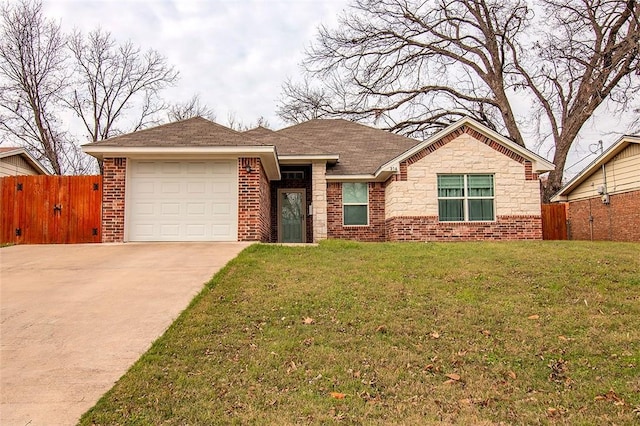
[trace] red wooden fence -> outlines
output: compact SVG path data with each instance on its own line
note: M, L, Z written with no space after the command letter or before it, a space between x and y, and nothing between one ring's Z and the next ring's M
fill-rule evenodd
M566 205L563 203L559 203L555 204L542 204L542 222L543 240L567 240L567 228Z
M12 176L0 178L0 243L30 244L51 243L80 243L101 242L102 176Z

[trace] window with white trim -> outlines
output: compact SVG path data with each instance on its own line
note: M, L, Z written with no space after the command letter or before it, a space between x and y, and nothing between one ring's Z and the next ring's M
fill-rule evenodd
M343 216L343 225L348 226L368 225L368 183L354 183L350 182L342 184Z
M495 221L494 196L494 176L490 174L448 174L437 176L438 192L438 202L439 220L443 222L452 221Z

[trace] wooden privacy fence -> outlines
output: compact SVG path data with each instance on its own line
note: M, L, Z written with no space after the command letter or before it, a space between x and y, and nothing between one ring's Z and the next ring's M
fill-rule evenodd
M12 176L0 178L0 243L32 244L49 243L80 243L101 242L102 176Z
M558 203L556 204L542 204L542 222L543 240L567 240L567 228L566 205L563 203Z

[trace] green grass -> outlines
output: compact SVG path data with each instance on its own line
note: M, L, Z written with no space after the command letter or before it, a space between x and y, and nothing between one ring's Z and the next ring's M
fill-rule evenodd
M571 242L380 244L328 241L316 247L251 246L219 272L163 336L79 422L86 425L147 424L435 424L632 424L640 421L640 244ZM345 395L336 399L331 392Z

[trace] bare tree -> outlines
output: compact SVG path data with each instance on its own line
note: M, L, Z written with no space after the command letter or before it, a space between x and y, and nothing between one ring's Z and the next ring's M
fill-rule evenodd
M532 124L538 127L538 144L548 136L553 140L556 170L550 174L545 192L547 199L560 188L567 154L582 127L603 102L613 103L619 111L627 110L639 84L638 80L640 40L638 0L540 0L541 7L533 10L526 0L355 0L351 12L342 17L339 29L321 28L317 43L311 48L303 65L306 73L315 83L284 83L284 96L278 112L283 119L295 121L309 116L343 116L357 120L379 120L390 130L414 136L421 136L443 126L464 115L469 115L495 129L506 132L517 143L524 145L523 132ZM516 108L523 99L534 103L533 121L516 117Z
M0 6L0 129L23 143L39 160L43 160L55 174L62 174L64 170L64 156L73 155L77 147L60 131L55 112L58 99L65 87L65 65L66 55L63 36L58 24L45 18L42 13L42 3L38 0L23 0L14 4L6 3Z
M271 126L267 119L261 116L254 122L245 123L241 120L237 118L236 113L230 112L227 118L227 126L232 129L240 132L249 130L258 127L270 128Z
M194 95L191 99L183 103L179 103L173 104L168 107L167 117L170 122L179 121L198 116L205 118L211 121L216 121L216 115L214 110L205 105L200 103L199 95Z
M90 32L86 37L78 31L70 37L68 44L76 64L76 87L65 102L81 120L90 141L99 141L122 133L135 131L159 121L158 113L167 108L158 96L160 90L174 83L178 77L178 72L168 64L166 58L154 50L143 51L129 42L118 45L109 33L99 29Z

